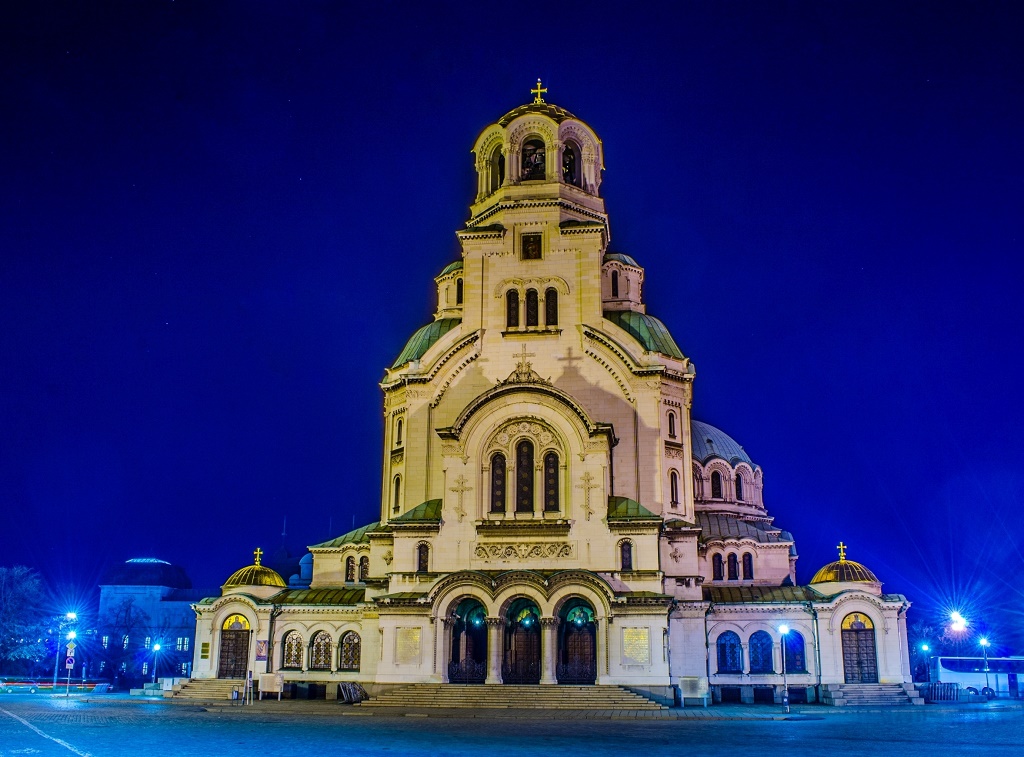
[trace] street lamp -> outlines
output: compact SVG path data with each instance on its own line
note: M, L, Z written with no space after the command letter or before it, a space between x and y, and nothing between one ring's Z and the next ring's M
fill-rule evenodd
M986 682L985 686L988 691L990 689L989 682L989 664L987 651L990 643L986 637L982 637L979 641L980 646L982 647L984 660L984 669Z
M960 633L966 630L968 622L958 611L953 611L950 615L951 624L950 628L953 632Z
M158 642L153 645L154 656L153 663L153 683L155 683L157 679L157 668L158 654L161 648L161 646Z
M782 637L782 662L783 684L783 695L782 700L785 713L790 713L786 660L788 634L790 630L788 626L784 624L779 626L779 632Z
M61 656L62 637L64 630L68 624L73 623L78 620L76 612L67 612L63 620L59 622L58 629L55 641L55 657L53 683L53 689L56 690L58 675L59 663ZM68 639L73 639L74 635L69 635ZM75 634L72 630L71 634Z

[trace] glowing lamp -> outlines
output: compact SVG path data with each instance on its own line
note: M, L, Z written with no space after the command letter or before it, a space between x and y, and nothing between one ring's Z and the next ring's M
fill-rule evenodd
M789 626L785 624L781 625L780 625L778 629L780 634L784 636L788 634L790 630Z

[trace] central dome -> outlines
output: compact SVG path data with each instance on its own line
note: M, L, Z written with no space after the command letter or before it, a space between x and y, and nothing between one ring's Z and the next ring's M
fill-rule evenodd
M523 115L530 114L538 114L546 116L559 124L566 120L577 119L574 115L565 109L547 102L533 102L520 106L510 111L500 118L497 123L502 126L506 126L515 119Z
M261 565L262 550L258 549L254 552L255 560L253 565L244 567L234 572L223 585L224 590L246 586L260 586L286 588L287 584L281 576L274 570L266 566Z
M875 583L881 583L872 571L862 564L854 561L842 559L823 566L813 577L809 584L816 584L836 582Z

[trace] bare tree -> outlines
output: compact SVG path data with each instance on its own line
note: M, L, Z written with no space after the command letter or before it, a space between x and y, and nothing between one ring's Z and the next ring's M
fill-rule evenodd
M48 619L42 606L45 589L42 579L36 571L25 566L0 567L0 665L6 668L15 666L24 667L45 655L45 630Z

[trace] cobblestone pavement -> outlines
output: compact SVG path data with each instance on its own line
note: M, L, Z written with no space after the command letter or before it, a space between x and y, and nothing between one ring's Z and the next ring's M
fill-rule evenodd
M1024 744L1024 709L993 704L954 708L926 707L854 712L812 707L798 708L787 718L778 707L722 707L687 711L671 718L591 717L580 723L580 713L555 714L508 710L479 717L458 717L450 711L361 715L358 709L331 702L258 703L252 707L199 706L121 699L13 696L0 697L0 757L17 755L115 757L122 755L227 756L292 756L314 750L340 750L353 755L477 756L495 745L540 755L584 751L591 757L665 754L699 750L718 753L727 749L732 757L778 752L787 756L880 754L930 755L950 750L981 749L987 755L1021 755Z

